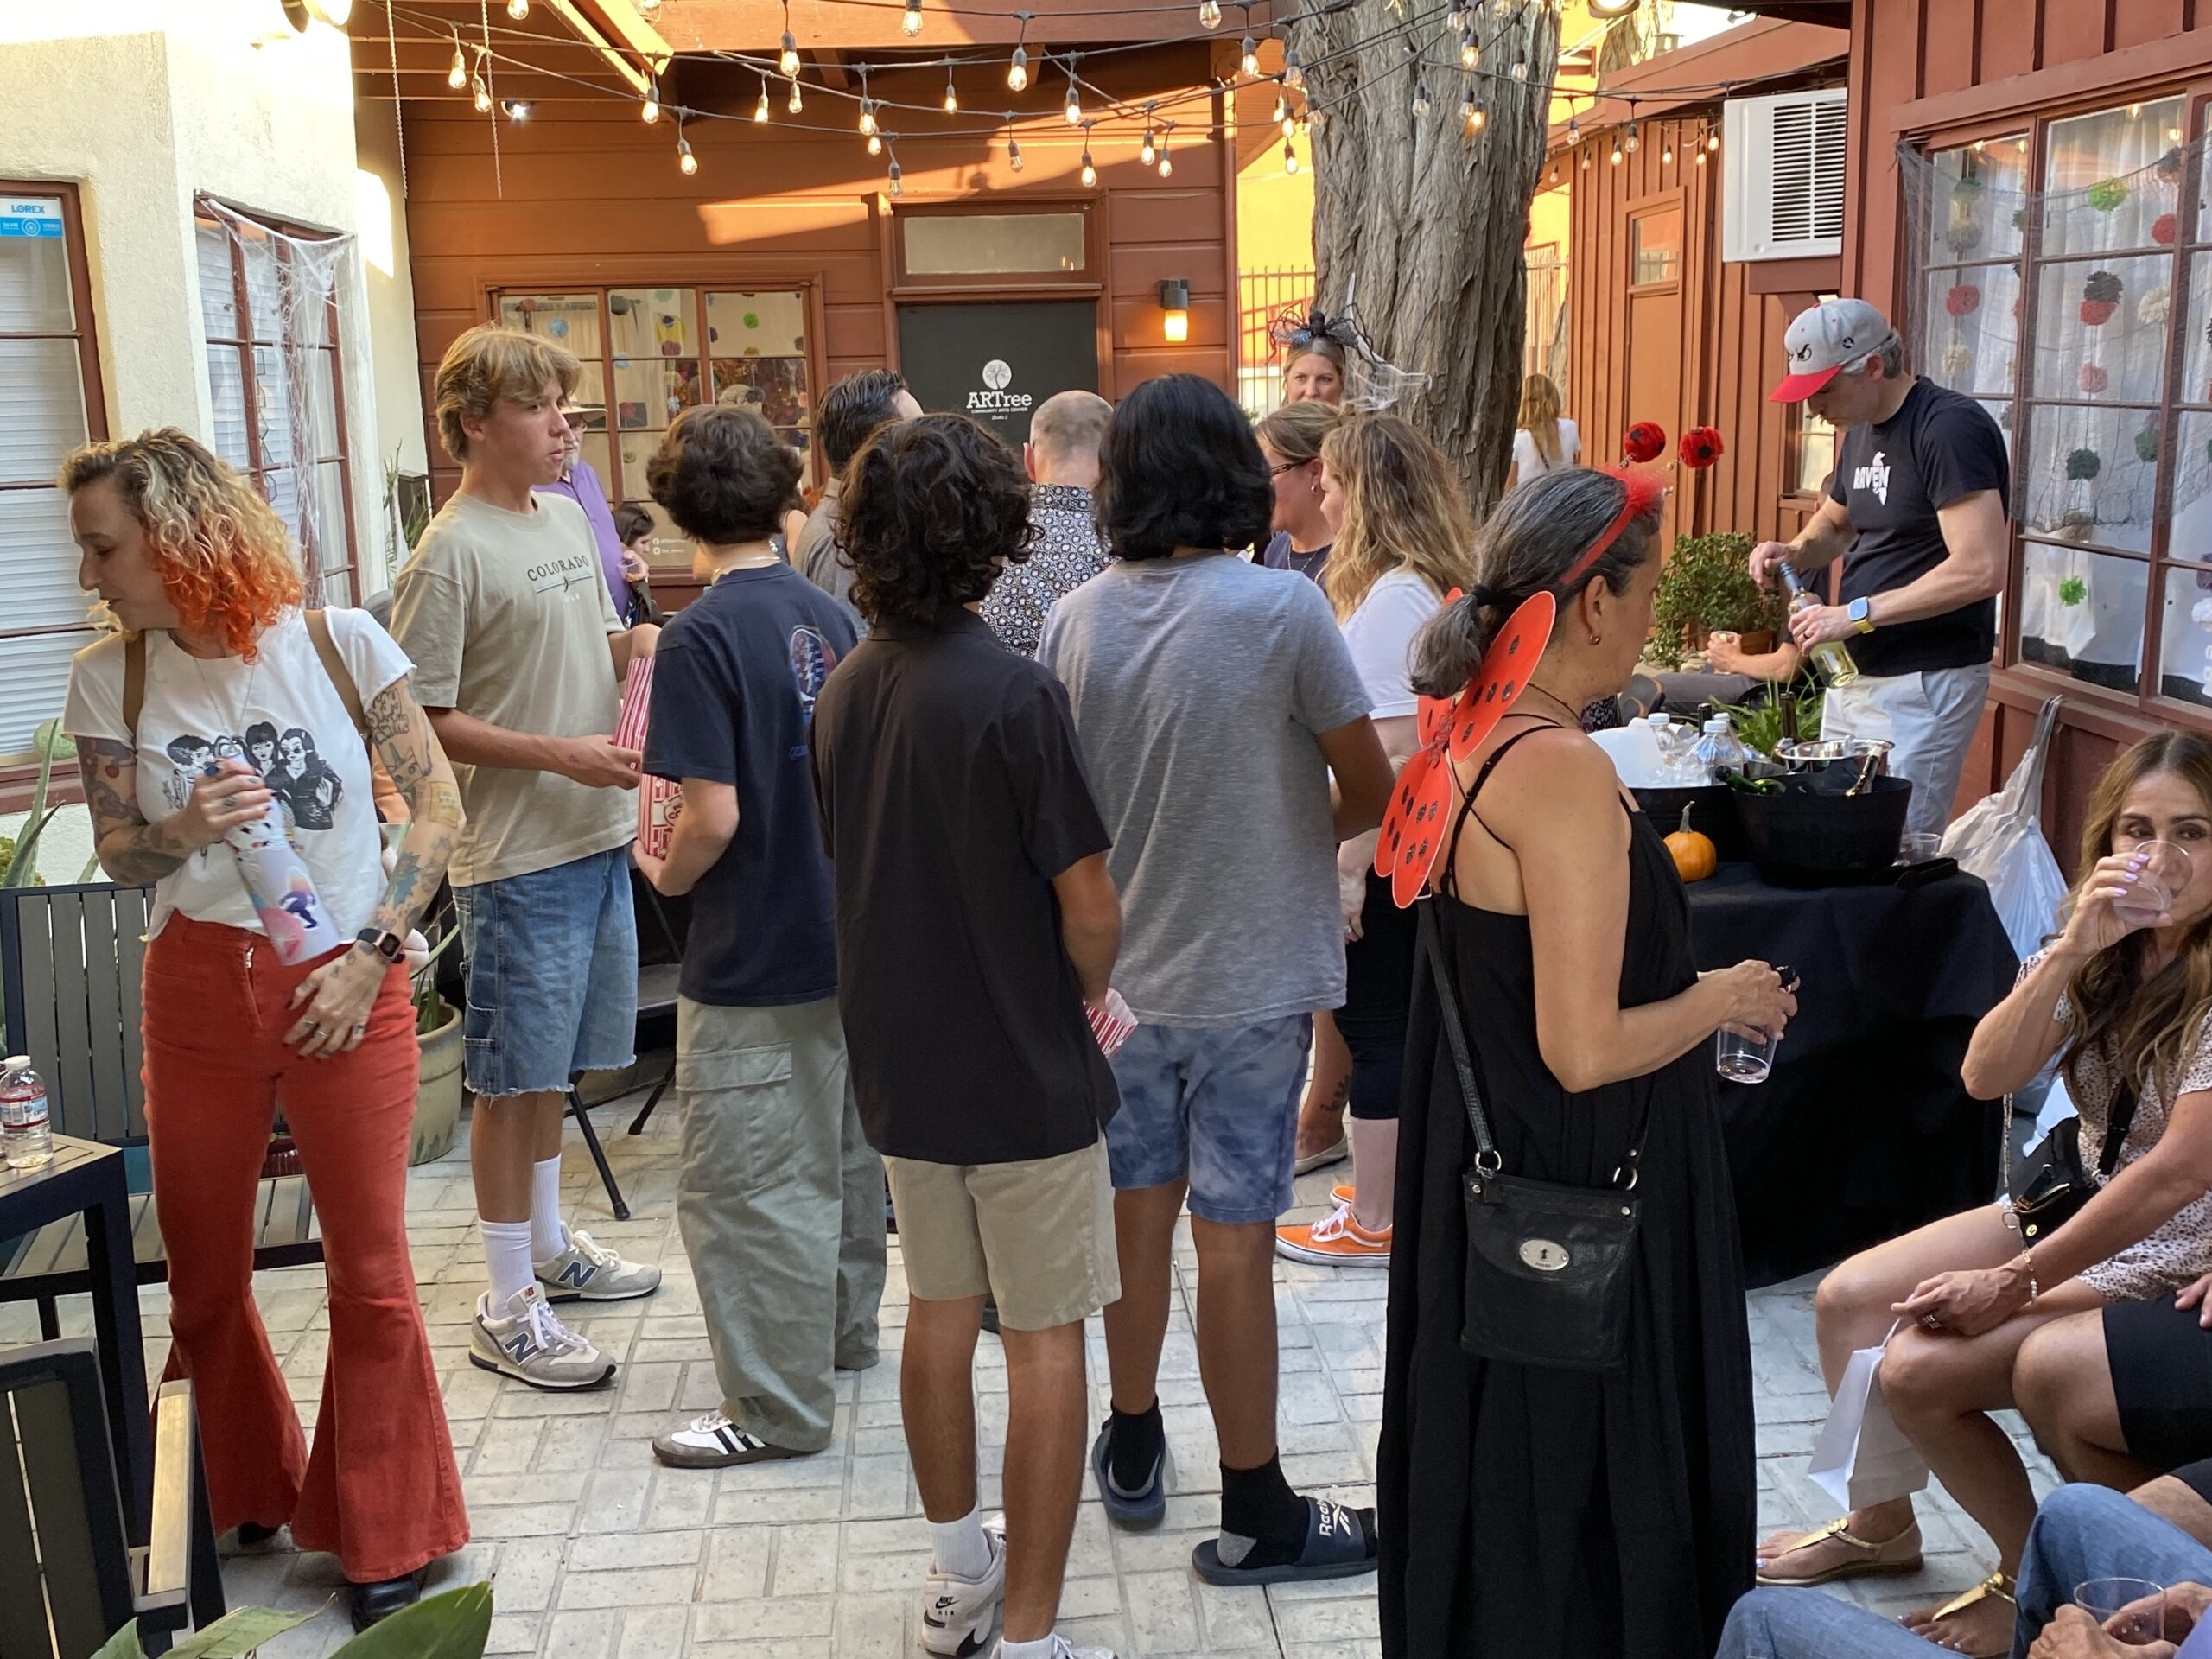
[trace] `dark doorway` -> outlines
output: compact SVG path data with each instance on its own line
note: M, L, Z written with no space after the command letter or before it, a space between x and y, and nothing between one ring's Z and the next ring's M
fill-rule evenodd
M902 305L899 309L901 372L925 410L969 413L1017 449L1028 437L1031 413L1037 404L1063 390L1097 390L1097 308L1093 300Z

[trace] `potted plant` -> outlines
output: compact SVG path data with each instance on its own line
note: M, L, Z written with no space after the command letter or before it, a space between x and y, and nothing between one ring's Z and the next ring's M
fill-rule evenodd
M1709 632L1724 631L1738 634L1744 652L1758 655L1773 650L1787 616L1786 600L1758 587L1748 573L1751 538L1732 531L1679 537L1658 582L1646 659L1663 670L1678 669L1688 654L1701 648Z
M448 907L435 917L425 918L424 930L430 949L412 973L415 1026L420 1055L418 1095L410 1141L410 1166L418 1166L442 1157L452 1147L463 1098L463 1031L461 1011L442 996L436 982L438 961L459 937L458 923Z
M489 1641L493 1595L489 1584L479 1583L426 1597L346 1642L335 1653L353 1659L480 1659ZM224 1659L253 1653L264 1643L321 1614L320 1606L300 1612L251 1607L235 1610L203 1629L181 1637L167 1650L177 1659ZM92 1659L146 1659L135 1620L101 1646Z

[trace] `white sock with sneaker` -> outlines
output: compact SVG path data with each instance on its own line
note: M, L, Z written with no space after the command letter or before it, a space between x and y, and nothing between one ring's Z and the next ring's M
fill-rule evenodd
M935 1561L940 1572L970 1581L982 1579L990 1569L992 1557L979 1507L963 1518L949 1523L930 1522Z
M479 1226L485 1249L490 1283L490 1305L495 1315L505 1315L510 1297L536 1282L531 1222L498 1222L480 1217Z
M1059 1650L1058 1633L1054 1631L1035 1641L1018 1642L1001 1637L998 1649L999 1659L1053 1659Z
M534 1163L532 1175L531 1234L533 1259L537 1262L551 1261L567 1249L567 1239L563 1236L560 1204L561 1158L558 1154Z

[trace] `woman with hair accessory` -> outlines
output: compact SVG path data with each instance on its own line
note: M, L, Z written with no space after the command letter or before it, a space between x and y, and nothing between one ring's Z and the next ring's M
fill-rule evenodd
M1337 549L1321 582L1372 702L1370 716L1394 770L1416 748L1416 697L1409 677L1412 640L1421 626L1466 579L1476 531L1444 456L1418 430L1399 417L1376 414L1346 423L1330 434L1321 454L1324 501ZM1276 1252L1290 1259L1327 1265L1387 1267L1390 1258L1399 1096L1414 963L1414 914L1393 903L1388 881L1374 873L1376 833L1371 832L1341 843L1337 861L1345 926L1345 998L1332 1021L1350 1056L1349 1115L1354 1180L1332 1190L1332 1212L1319 1221L1278 1227Z
M352 1585L357 1629L415 1600L421 1569L468 1540L462 1496L409 1256L404 1198L420 1063L403 944L441 882L462 819L454 775L409 684L410 661L365 611L302 611L302 583L281 521L254 486L183 432L170 429L77 450L62 467L84 588L97 593L121 627L74 657L62 724L75 741L101 865L118 883L155 885L143 991L145 1117L170 1290L170 1375L195 1381L213 1522L255 1543L289 1522L300 1548L335 1553ZM329 1347L311 1454L252 1297L252 1212L279 1094L320 1220L328 1286ZM287 779L294 791L293 842L326 914L333 940L287 963L242 881L226 837L261 823ZM385 876L365 738L409 802L409 821L389 879ZM230 734L190 775L180 775L168 748L179 734ZM274 747L268 777L246 757Z
M1343 319L1332 319L1317 308L1302 318L1293 313L1277 320L1270 333L1284 353L1284 404L1288 404L1311 400L1338 405L1346 397L1349 330Z
M1563 416L1559 390L1548 376L1532 373L1524 378L1513 442L1512 461L1506 488L1579 464L1580 439L1575 423Z
M1407 1051L1378 1486L1382 1653L1395 1659L1510 1652L1519 1659L1705 1659L1748 1581L1756 1499L1751 1364L1739 1249L1709 1044L1723 1026L1780 1031L1796 1007L1777 971L1757 961L1700 976L1691 955L1686 894L1660 835L1625 795L1605 754L1575 727L1580 709L1627 682L1647 632L1659 569L1660 486L1651 478L1576 468L1539 480L1505 498L1477 541L1478 586L1440 611L1414 639L1412 685L1426 697L1454 697L1479 683L1480 711L1464 698L1399 783L1446 836L1386 820L1384 846L1407 849L1401 895L1432 879ZM1468 1317L1492 1313L1470 1294L1466 1184L1476 1167L1549 1192L1616 1193L1636 1228L1611 1309L1618 1354L1546 1364L1493 1357L1463 1344ZM1494 1147L1479 1160L1455 1051L1464 1034ZM1536 1268L1567 1268L1584 1247L1529 1237L1519 1259ZM1531 670L1484 660L1502 633L1539 652Z
M1345 417L1338 404L1315 399L1288 403L1255 423L1254 429L1272 482L1274 505L1270 537L1258 561L1271 568L1294 569L1313 580L1319 582L1336 533L1323 508L1321 481L1321 447Z
M1999 1569L1967 1594L1904 1621L1936 1644L1974 1656L2007 1652L2015 1618L2014 1580L2037 1504L2017 1447L1986 1413L2018 1405L2047 1420L2058 1372L2079 1385L2093 1381L2079 1346L2086 1333L2103 1352L2113 1427L2152 1454L2181 1393L2204 1400L2202 1336L2192 1313L2173 1318L2172 1295L2212 1269L2212 741L2173 731L2139 741L2109 766L2089 800L2077 878L2054 941L2023 965L2015 989L1976 1027L1962 1071L1970 1094L1993 1102L2026 1086L2056 1058L2079 1114L2078 1154L2092 1193L2070 1217L2050 1226L2024 1222L2006 1200L1946 1217L1850 1259L1827 1274L1816 1294L1816 1327L1823 1370L1833 1390L1853 1351L1885 1343L1880 1373L1884 1402L1950 1494L1996 1542ZM1918 1572L1923 1543L1910 1497L1860 1509L1816 1531L1779 1533L1760 1546L1761 1583L1814 1586L1854 1576ZM2126 1478L2113 1462L2081 1459L2069 1478Z

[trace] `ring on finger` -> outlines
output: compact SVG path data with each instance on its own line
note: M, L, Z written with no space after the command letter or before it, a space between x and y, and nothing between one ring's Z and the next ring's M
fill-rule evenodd
M1942 1321L1939 1316L1931 1313L1923 1316L1921 1322L1925 1328L1932 1332L1942 1330L1943 1326Z

